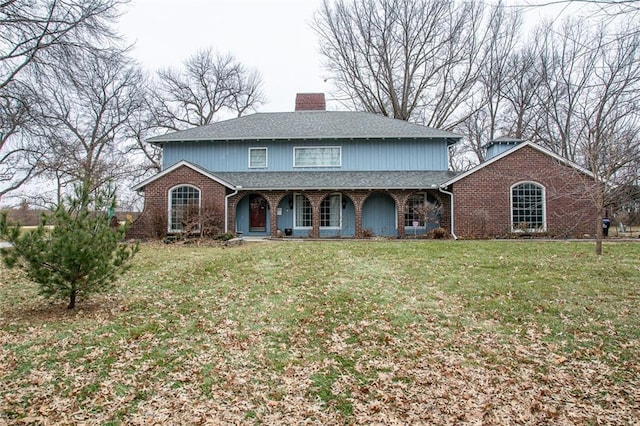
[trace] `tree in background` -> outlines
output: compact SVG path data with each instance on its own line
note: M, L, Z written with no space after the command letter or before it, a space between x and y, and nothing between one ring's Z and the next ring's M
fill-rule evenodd
M265 100L261 88L261 78L257 71L248 69L231 55L214 54L211 49L199 51L184 61L182 70L169 68L158 71L153 94L155 120L157 127L175 131L208 124L229 116L238 117L256 109Z
M138 67L126 56L126 52L118 49L104 50L59 58L60 68L47 75L35 77L39 87L38 103L33 114L37 123L37 133L41 157L38 168L43 177L56 183L56 205L60 202L67 190L75 185L81 185L90 192L103 186L108 182L122 182L132 174L136 166L125 153L125 140L130 119L145 107L143 99L145 80Z
M29 129L32 122L29 105L33 105L35 97L30 87L25 85L18 81L13 81L6 84L0 91L0 197L20 187L31 178L38 175L36 167L41 155L31 144Z
M137 177L141 178L160 171L162 167L160 148L146 143L146 139L168 131L176 131L212 123L226 118L239 117L255 110L263 103L265 98L262 92L262 82L259 73L242 64L230 54L226 55L215 53L210 48L196 52L186 60L181 68L167 68L159 70L154 78L150 80L145 94L141 98L146 106L132 115L127 125L127 154L140 159Z
M325 59L325 65L336 88L338 98L343 98L350 107L404 120L418 122L433 127L451 129L469 113L466 103L474 89L487 53L485 47L494 34L490 28L491 17L485 20L485 9L480 2L466 2L419 0L339 0L332 2L325 0L317 13L312 26L319 35L321 52Z
M640 116L637 107L640 102L640 34L621 21L615 31L600 26L587 32L582 21L566 20L557 32L547 30L534 68L541 76L533 107L534 117L531 121L529 138L591 171L599 183L590 193L598 214L597 223L601 223L606 207L611 204L624 204L623 200L612 200L616 188L632 184L638 177L633 175L640 163ZM596 254L602 254L602 227L597 225Z
M116 38L111 26L119 14L119 7L127 0L95 0L90 2L77 0L13 0L0 3L0 196L21 186L33 176L40 152L32 149L27 126L30 120L29 108L33 103L33 95L39 91L27 75L35 70L40 74L46 74L56 66L56 61L61 52L94 50L105 41Z
M507 91L517 84L515 68L517 61L512 60L511 54L517 45L522 23L522 17L518 10L506 9L499 4L489 9L487 17L489 36L481 47L484 52L475 90L471 93L467 103L469 111L457 127L458 131L465 135L467 143L454 145L450 157L459 163L462 157L468 161L470 156L478 162L484 161L486 144L501 135L502 130L504 104L508 102ZM474 163L468 162L466 166L458 163L453 170L464 170Z
M75 195L59 206L52 215L43 215L36 230L22 232L19 226L10 226L7 222L5 213L0 218L0 238L12 243L13 247L0 250L4 263L9 267L19 267L24 270L28 278L39 286L39 293L46 297L68 300L68 309L74 309L78 297L87 297L92 294L107 291L115 285L116 278L127 269L129 261L138 250L137 245L128 245L122 242L125 230L121 227L111 227L108 211L115 208L115 190L101 190L95 196L86 188L77 185ZM46 229L48 225L54 225L51 230Z

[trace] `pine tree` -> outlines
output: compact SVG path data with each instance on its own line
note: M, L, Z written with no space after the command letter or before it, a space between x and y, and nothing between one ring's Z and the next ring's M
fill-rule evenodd
M11 226L7 222L5 213L0 218L0 238L9 242L14 246L0 250L5 265L9 267L20 267L25 271L29 279L38 284L40 294L46 297L64 299L68 300L68 309L74 309L78 296L86 297L93 293L105 292L114 287L116 277L128 269L128 262L138 250L138 246L124 243L123 239L126 228L110 226L108 211L115 208L115 191L108 189L93 195L84 187L79 186L72 197L58 207L53 214L42 216L36 230L22 232L19 226Z

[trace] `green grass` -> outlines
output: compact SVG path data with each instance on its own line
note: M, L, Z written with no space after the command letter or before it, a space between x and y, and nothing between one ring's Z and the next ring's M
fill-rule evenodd
M349 241L247 244L230 248L146 244L113 294L80 301L77 311L66 312L64 302L51 304L34 296L35 290L19 272L0 269L0 422L124 424L152 422L196 423L213 419L218 423L409 423L557 423L594 424L605 418L615 423L631 423L638 410L640 350L640 243L605 243L603 256L595 257L593 243L517 241L460 242L446 241Z

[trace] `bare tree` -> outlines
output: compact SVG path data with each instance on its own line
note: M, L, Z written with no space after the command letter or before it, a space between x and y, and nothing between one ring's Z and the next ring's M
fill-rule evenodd
M548 0L546 1L542 0L538 2L530 2L526 5L529 7L544 7L554 5L571 4L590 5L595 7L595 10L607 15L616 16L626 14L634 14L640 11L640 0Z
M535 123L535 116L539 101L538 92L542 83L542 74L537 70L538 47L532 43L527 43L518 50L509 55L509 67L512 74L510 82L506 87L505 96L507 103L506 111L502 113L502 125L508 135L520 139L529 139L533 134L532 123ZM537 34L534 34L533 39L538 39Z
M94 0L89 2L77 0L12 0L0 2L0 197L8 192L16 189L33 177L39 153L31 145L31 137L27 128L30 121L29 106L33 104L33 96L38 90L32 87L28 75L36 68L38 73L45 74L56 65L61 51L92 50L105 41L116 37L110 26L119 15L119 7L129 0Z
M343 98L355 108L404 120L418 121L433 127L452 128L465 117L467 110L464 105L475 85L479 74L479 66L483 61L483 43L491 37L484 23L484 9L480 3L426 0L361 0L329 2L325 0L314 18L313 27L320 37L321 52L326 59L325 65L338 92L338 98Z
M631 184L638 178L629 171L636 169L640 159L640 116L637 107L640 102L640 33L636 33L633 37L616 38L613 45L604 37L595 49L601 52L588 94L589 102L584 104L578 114L578 119L585 123L588 130L586 137L580 141L581 149L589 167L602 183L601 190L594 194L596 204L601 214L609 202L613 188ZM601 253L601 239L598 238L597 253Z
M58 196L62 195L69 184L80 183L91 192L109 182L117 183L131 174L131 165L123 150L126 128L130 119L144 107L142 100L144 79L138 68L121 50L98 51L88 55L67 57L65 71L57 72L49 76L41 76L38 81L40 88L39 108L37 112L39 119L39 134L43 158L39 167L46 174L58 182Z
M248 69L231 55L214 54L211 49L199 51L184 62L182 69L165 69L158 71L153 110L157 127L173 131L207 124L228 116L240 116L260 106L265 101L261 89L261 79L257 71Z
M637 109L640 99L640 33L634 33L632 25L616 27L616 33L612 34L603 27L588 28L578 21L565 21L558 31L550 26L545 28L543 40L533 67L540 75L530 121L532 139L559 154L585 167L593 173L598 183L590 190L589 195L598 213L598 224L602 219L605 207L611 202L611 194L616 193L615 188L629 184L640 161L640 116ZM598 226L596 252L602 254L602 229Z
M497 132L505 133L502 117L508 106L507 94L510 87L517 84L517 75L511 55L516 46L522 19L520 13L516 10L507 11L500 3L490 9L487 23L489 34L485 42L481 47L484 51L483 58L477 83L478 88L468 102L471 112L459 127L467 137L465 147L459 151L474 155L476 162L484 161L486 143L498 137Z
M12 81L1 90L0 103L0 198L5 194L18 188L37 173L34 167L40 157L39 153L30 146L30 134L27 129L31 121L29 105L33 102L34 97L31 89L17 81Z
M541 75L541 86L537 92L538 104L541 111L537 112L534 133L535 140L544 146L575 162L580 162L577 141L585 137L588 130L584 122L577 120L576 114L581 105L586 99L596 69L596 65L600 51L592 48L597 39L593 32L576 20L566 20L558 33L550 25L545 28L537 63L538 71Z
M51 58L47 55L52 49L69 47L73 48L95 46L97 41L114 36L110 24L118 17L120 5L125 4L129 0L95 0L90 2L75 0L12 0L0 2L0 90L15 79L25 68L34 63L46 64Z
M147 139L157 134L160 128L156 120L157 117L153 109L154 108L149 99L152 88L147 88L141 99L143 107L139 110L134 112L127 122L126 127L127 142L125 150L125 154L131 156L133 161L137 161L139 165L138 172L133 175L137 179L141 179L145 177L156 173L162 171L162 151L158 146L146 143Z

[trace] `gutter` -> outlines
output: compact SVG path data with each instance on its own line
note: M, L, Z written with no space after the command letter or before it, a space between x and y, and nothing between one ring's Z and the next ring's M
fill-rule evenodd
M233 190L235 191L225 196L225 225L224 230L225 228L225 233L228 233L228 221L229 223L228 214L228 202L229 198L233 196L238 194L239 190L242 189L242 186L238 186Z
M454 241L458 239L454 232L454 197L452 192L447 191L441 186L438 187L439 192L446 194L450 196L451 204L451 211L450 226L451 230L450 230L452 237L453 235Z

